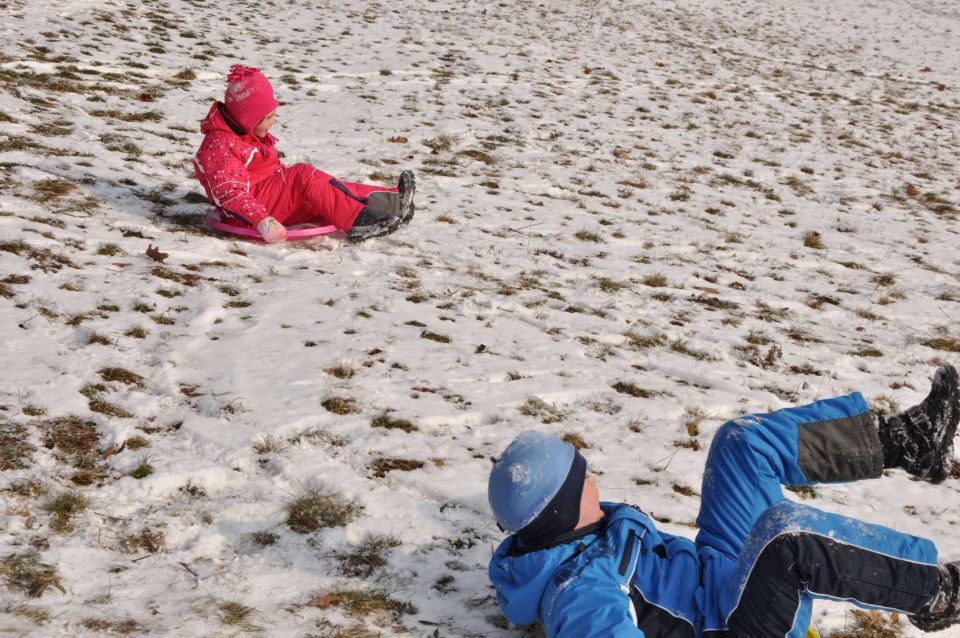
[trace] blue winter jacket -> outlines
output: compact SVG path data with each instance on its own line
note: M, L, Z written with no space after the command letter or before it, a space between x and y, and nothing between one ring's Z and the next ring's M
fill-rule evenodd
M626 504L602 503L606 523L596 532L565 544L526 553L519 549L513 536L507 538L498 548L489 565L489 576L497 591L497 601L509 620L519 625L530 625L539 617L550 638L650 638L661 636L680 638L699 636L703 632L704 606L700 561L696 546L690 539L659 533L650 517Z

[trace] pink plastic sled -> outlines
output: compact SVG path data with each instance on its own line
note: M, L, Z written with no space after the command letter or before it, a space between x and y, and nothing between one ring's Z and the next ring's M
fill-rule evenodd
M309 223L287 226L287 241L295 241L332 233L338 230L337 226ZM207 222L213 229L226 233L262 240L262 236L256 228L236 226L225 223L220 218L219 210L212 207L207 217Z

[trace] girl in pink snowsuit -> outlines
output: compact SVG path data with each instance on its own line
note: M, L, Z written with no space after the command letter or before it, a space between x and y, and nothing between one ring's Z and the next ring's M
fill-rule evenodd
M288 167L281 163L275 146L277 139L268 132L274 121L278 104L271 83L256 69L234 64L228 76L224 101L215 103L200 126L205 137L194 158L195 172L212 205L216 206L223 221L233 225L256 227L267 243L286 239L286 226L300 223L325 221L346 232L352 242L390 233L409 221L414 213L415 180L412 171L403 171L397 189L341 181L306 163Z

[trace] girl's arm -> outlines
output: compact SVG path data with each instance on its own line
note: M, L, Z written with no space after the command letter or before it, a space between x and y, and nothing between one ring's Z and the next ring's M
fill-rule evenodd
M270 214L266 207L250 194L249 176L239 143L228 136L211 135L204 141L194 160L198 175L217 206L222 209L229 215L239 218L254 227Z

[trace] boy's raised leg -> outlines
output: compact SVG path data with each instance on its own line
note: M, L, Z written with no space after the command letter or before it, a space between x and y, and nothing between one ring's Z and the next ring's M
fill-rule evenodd
M703 477L701 509L697 521L700 530L696 544L711 547L732 558L739 556L745 540L757 519L767 508L783 499L781 486L803 486L822 482L845 481L879 477L883 469L882 449L874 420L863 397L857 393L774 412L742 417L725 423L713 438Z

